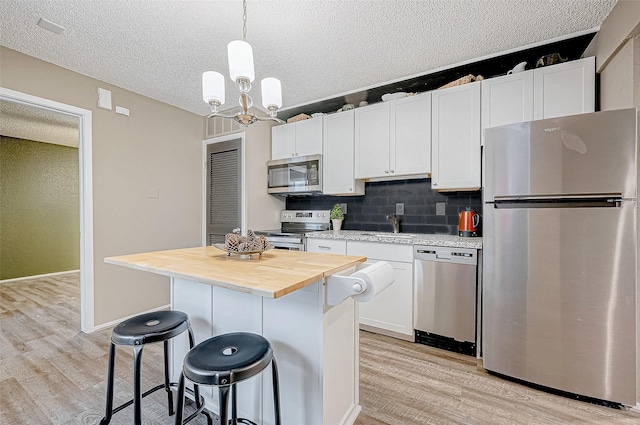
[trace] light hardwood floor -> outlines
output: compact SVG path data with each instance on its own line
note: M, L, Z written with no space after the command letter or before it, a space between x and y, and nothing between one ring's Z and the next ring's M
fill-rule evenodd
M361 331L361 372L360 395L362 410L356 425L471 424L589 424L640 425L640 412L616 410L549 394L491 376L481 369L473 358ZM80 327L78 274L0 284L0 425L63 424L98 424L103 414L110 329L88 335L78 331ZM132 351L121 347L118 351L116 382L116 404L125 401L131 393ZM161 345L154 344L144 348L143 363L143 377L144 389L162 381ZM158 392L144 399L144 425L173 424L172 418L167 417L164 393ZM131 407L113 416L112 425L127 425L132 423ZM207 422L200 418L192 423L200 425Z

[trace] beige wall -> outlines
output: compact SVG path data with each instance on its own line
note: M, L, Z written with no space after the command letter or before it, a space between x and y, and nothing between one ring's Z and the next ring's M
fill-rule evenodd
M584 55L596 55L596 69L600 74L600 87L601 109L606 110L635 107L640 111L640 1L632 0L620 0L602 25L600 30L586 51ZM636 326L638 347L637 354L637 403L640 408L640 325ZM640 324L640 284L636 281L637 315L636 323ZM638 134L640 134L640 112L638 118ZM640 267L640 251L637 261L637 267ZM640 224L640 208L636 221ZM637 241L640 246L640 233Z
M633 42L625 42L617 54L610 58L608 64L600 73L601 83L600 104L601 110L611 110L616 109L629 108L634 106L633 81L634 77L633 66Z
M267 171L267 162L271 157L271 129L274 124L270 122L257 122L246 129L246 171L244 176L246 192L245 206L247 217L247 229L257 230L276 229L280 227L280 213L285 207L285 198L268 194L266 181Z
M106 264L103 260L105 256L201 245L202 173L201 142L204 131L204 120L200 116L73 72L0 46L0 86L93 111L93 177L94 215L95 311L94 322L96 326L170 303L168 278ZM113 103L130 109L130 118L111 111L97 108L97 87L111 90ZM151 199L147 197L148 188L159 188L159 198Z
M598 33L585 52L584 57L596 56L596 71L601 72L612 58L623 45L622 41L630 35L639 24L638 19L640 15L640 1L636 0L619 0L608 16L602 24Z

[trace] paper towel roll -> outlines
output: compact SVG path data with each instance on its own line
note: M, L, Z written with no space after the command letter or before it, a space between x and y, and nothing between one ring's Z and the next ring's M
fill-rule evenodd
M395 273L391 264L385 261L381 261L373 264L352 274L351 277L362 279L366 284L365 290L359 294L353 295L353 299L358 302L365 302L369 301L389 286L395 281Z

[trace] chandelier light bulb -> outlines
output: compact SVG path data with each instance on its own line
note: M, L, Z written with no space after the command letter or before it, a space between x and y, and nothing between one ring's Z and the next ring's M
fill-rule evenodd
M262 103L263 107L267 109L271 107L280 108L282 107L282 100L281 83L279 79L271 77L263 78L261 82Z
M234 40L229 43L227 47L228 53L229 71L232 81L238 81L238 79L247 79L251 82L253 82L255 78L252 48L250 44L241 40Z
M225 87L224 76L217 72L211 71L203 72L202 79L203 99L207 104L211 104L211 102L218 103L221 105L225 103Z

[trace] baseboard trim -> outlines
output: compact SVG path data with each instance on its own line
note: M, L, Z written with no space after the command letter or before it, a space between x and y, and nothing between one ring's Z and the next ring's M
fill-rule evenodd
M141 314L148 313L170 309L170 303L159 307L142 312L138 313L118 319L102 324L94 326L94 331L98 331L112 327L123 321L139 315Z
M38 279L50 277L76 273L80 272L79 268L78 270L72 270L43 274L30 276L15 278L0 280L0 284L18 281Z
M358 329L370 332L380 334L398 339L404 340L410 342L415 342L415 334L408 335L393 331L385 329L379 328L375 326L368 325L360 323Z

